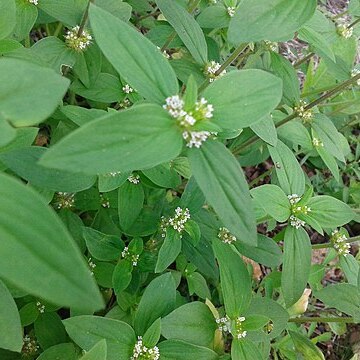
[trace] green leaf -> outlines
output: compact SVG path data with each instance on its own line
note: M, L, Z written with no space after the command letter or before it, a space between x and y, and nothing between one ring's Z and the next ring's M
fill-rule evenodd
M249 70L232 71L210 84L203 93L204 98L214 107L213 117L212 121L221 127L227 129L240 129L252 125L266 116L279 104L282 96L282 80L273 75L259 69L247 69Z
M0 157L1 161L9 168L22 178L28 181L33 185L54 191L71 192L78 192L90 188L94 183L96 179L95 176L91 176L53 169L46 168L38 164L38 160L48 151L45 147L25 147L1 154Z
M205 347L194 345L190 343L179 340L167 340L157 344L161 355L161 360L186 360L190 359L203 360L219 360L219 356L213 351Z
M4 117L0 114L0 147L2 147L8 144L12 141L13 141L16 136L16 129L15 129L6 121Z
M329 154L330 153L321 146L317 146L319 147L316 147L316 151L325 164L329 169L337 182L341 181L340 180L340 177L338 165L336 160L333 156Z
M11 32L13 29L15 25L16 21L16 9L15 0L2 0L0 4L0 39L6 38ZM1 78L3 79L2 75Z
M239 254L234 251L229 245L217 240L213 240L213 246L214 254L218 261L220 272L221 285L224 302L226 313L231 319L238 317L248 308L251 300L251 280L248 271Z
M323 36L322 34L307 26L303 26L299 31L298 36L299 39L307 42L312 46L314 47L316 52L321 56L323 56L328 57L331 61L336 62L335 56L333 51L329 44L329 43L328 39Z
M240 166L228 149L222 144L216 141L207 141L202 145L200 149L189 149L188 154L193 175L197 183L204 194L208 203L212 206L223 223L237 238L245 243L256 245L256 240L255 217L253 212L251 200L247 184Z
M96 230L89 227L83 227L83 236L85 240L87 248L92 256L99 260L104 261L113 261L119 259L119 258L124 247L122 242L119 238L119 236L110 235L104 234Z
M7 240L0 243L0 251L2 255L2 260L0 264L0 276L21 289L52 303L86 311L99 310L103 305L102 297L79 250L63 224L54 211L49 208L43 198L33 190L7 175L0 174L0 237ZM14 256L21 258L22 266L13 261Z
M147 330L143 337L143 343L148 347L152 347L156 346L160 338L161 334L161 328L162 324L161 322L161 318L156 319L153 323Z
M341 269L342 269L348 281L351 285L353 285L357 286L358 282L359 270L360 268L358 260L353 256L350 254L345 255L347 256L340 256L339 262L340 262Z
M217 327L215 320L208 306L200 302L195 301L184 305L176 309L171 313L162 319L162 335L167 339L176 339L186 341L195 345L207 347L211 347L214 340L215 331Z
M263 358L259 350L257 345L255 345L252 341L245 339L239 340L235 339L232 343L231 348L231 354L232 360L263 360Z
M283 191L277 185L266 184L255 188L253 188L250 192L251 195L260 206L271 216L276 220L280 222L284 222L288 219L291 214L290 207L290 203L287 197Z
M289 307L295 303L302 295L307 283L310 274L311 258L311 246L310 239L306 231L302 228L297 229L291 226L288 226L285 231L284 246L284 254L283 267L281 277L281 287L286 306Z
M256 246L251 246L237 241L234 245L241 254L259 263L269 267L276 267L282 263L282 253L280 248L274 240L264 235L259 234L257 235L258 239Z
M174 169L168 164L160 164L158 166L143 170L142 173L155 184L161 187L168 188L175 188L180 185L180 179L178 175Z
M33 125L40 123L53 113L61 101L71 81L55 73L53 70L20 60L9 58L0 58L0 77L2 80L0 84L0 114L7 120L17 127Z
M50 149L39 162L45 166L72 171L80 171L90 174L103 174L115 171L125 171L148 168L172 160L180 153L183 141L175 122L160 106L148 104L142 104L128 110L110 114L81 127L67 136ZM139 149L146 149L146 151L139 151ZM165 147L168 151L163 151Z
M200 15L196 19L199 24L202 28L223 28L228 27L231 18L230 17L226 9L223 5L218 5L212 6L207 7L201 11Z
M127 180L119 189L118 194L118 208L119 222L121 227L125 232L130 229L139 215L143 207L144 201L144 190L141 184L134 184Z
M322 195L320 196L316 196L310 199L307 205L312 210L306 215L315 220L324 228L328 228L333 229L348 223L353 219L355 215L351 208L346 204L339 200L333 197L326 195Z
M43 352L40 355L37 359L38 360L55 360L53 359L60 360L77 360L78 358L75 347L73 343L64 343L56 345L55 345L47 349Z
M38 15L37 7L32 4L28 2L25 2L21 0L16 0L16 25L13 31L15 38L19 41L23 40L27 36L28 36L31 30L34 25Z
M181 6L174 1L164 0L156 0L156 2L167 21L170 23L193 57L198 63L203 64L207 62L207 44L203 33L199 25L191 15Z
M38 4L39 8L56 19L62 22L66 25L75 26L80 24L83 15L87 5L88 1L86 0L64 0L60 1L56 0L43 0Z
M257 42L262 40L277 41L285 41L293 38L294 32L301 28L301 26L311 18L316 9L317 1L313 0L300 1L296 0L243 0L238 7L235 14L230 23L228 34L230 42L237 44L245 42Z
M82 355L81 360L107 360L107 347L106 340L104 339L102 340L101 340L89 351L83 356Z
M289 331L289 333L291 337L297 351L298 352L303 355L305 359L320 360L325 360L325 358L319 348L317 348L315 344L309 339L305 336L297 332L293 331Z
M154 44L129 25L105 11L91 4L89 13L91 24L95 37L97 43L106 57L125 81L131 85L140 95L144 96L147 100L163 104L168 96L174 95L178 93L178 82L175 74L168 61Z
M19 313L15 302L11 294L3 282L0 279L0 333L2 334L0 338L0 348L7 349L16 352L20 352L22 348L23 344L22 333L22 328Z
M89 351L100 341L104 339L106 340L107 348L107 360L128 360L132 356L133 350L136 340L135 334L132 328L127 324L121 321L102 317L84 315L86 316L80 316L72 317L63 321L67 332L73 341L83 349Z
M175 305L176 289L174 279L169 272L154 279L146 288L138 306L134 322L134 327L138 335L143 335L146 331L157 318L166 316L168 314L172 311Z
M315 296L326 305L336 309L349 315L354 317L354 322L360 322L360 294L357 286L352 285L344 283L341 284L329 285L319 291L315 292Z
M278 140L276 147L268 146L269 151L272 159L274 163L277 177L280 186L286 195L295 194L300 196L304 193L305 189L305 177L303 171L298 162L295 156L291 150L282 142Z
M256 135L269 144L273 146L276 146L277 141L278 137L277 138L277 133L274 122L271 116L267 115L259 121L251 125L250 126L251 130L253 130Z
M207 283L205 279L201 274L197 272L194 272L186 276L186 279L188 284L189 292L190 295L197 294L200 298L205 299L209 299L212 297L211 296Z
M268 316L260 315L248 315L243 323L243 326L244 330L251 331L262 329L269 321L270 320Z
M118 294L126 289L129 285L132 279L132 273L133 267L132 263L128 260L121 260L115 267L115 268L112 275L112 283L115 293Z
M174 262L176 258L179 254L181 250L182 243L181 238L181 234L176 231L170 226L166 231L166 236L162 245L159 251L155 271L157 273L163 272L170 264Z
M124 21L129 21L129 20L131 16L132 8L128 3L124 2L121 0L96 0L96 5L107 11L118 18Z

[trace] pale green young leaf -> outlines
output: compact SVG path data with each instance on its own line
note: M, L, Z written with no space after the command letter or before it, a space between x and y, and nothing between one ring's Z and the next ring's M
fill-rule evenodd
M311 258L311 246L310 239L306 231L302 228L297 229L291 226L288 226L285 231L284 246L284 254L283 267L281 277L281 287L286 306L289 307L295 303L302 295L307 283L310 272Z
M162 328L161 318L156 319L153 323L147 330L143 337L143 342L145 346L149 347L153 347L157 345L161 336L161 326Z
M245 42L255 42L263 40L276 41L285 41L293 38L295 32L306 22L312 17L316 9L317 4L316 0L307 0L303 1L293 0L243 0L238 7L235 14L230 23L228 36L230 41L235 44L239 44Z
M107 360L128 360L131 358L136 340L134 330L127 324L121 321L102 317L85 315L72 317L63 321L66 330L72 340L84 350L89 351L100 341L104 339L106 340L107 348Z
M116 171L125 171L148 168L174 159L181 151L183 140L174 120L159 106L152 104L142 104L128 110L110 114L81 127L70 134L53 146L39 162L45 166L77 172L81 171L90 174L104 174Z
M33 190L7 175L0 175L0 236L6 240L0 243L0 249L3 259L0 264L0 276L25 291L53 303L81 310L92 311L99 310L103 305L103 301L99 291L81 254L67 230L54 211L49 208L43 198ZM15 255L21 259L23 266L19 267L17 262L13 261Z
M14 125L19 127L33 125L40 123L53 113L61 101L69 85L70 81L54 72L53 70L20 60L9 58L0 58L0 77L2 80L0 84L0 114Z
M282 96L282 83L281 79L271 74L261 70L255 69L247 69L249 70L233 71L221 77L208 86L203 93L204 98L214 107L213 117L212 121L224 129L238 129L250 126L263 118L276 108L280 101Z
M260 206L271 216L276 220L280 222L283 222L287 220L291 214L290 207L291 209L290 203L287 197L281 188L276 185L266 184L255 188L253 188L250 192L251 195Z
M118 72L137 92L148 100L162 104L164 103L166 98L178 93L178 82L175 74L168 61L157 47L135 29L123 21L115 17L106 11L92 4L89 11L91 24L95 37L97 43L106 57Z
M247 184L241 168L239 164L230 152L224 145L216 141L207 141L202 145L200 149L190 149L188 152L192 172L195 179L201 190L204 194L208 203L212 206L223 223L239 240L249 244L256 245L256 240L255 217Z
M298 332L293 331L289 331L289 333L291 337L297 351L298 352L303 355L305 359L320 360L325 360L324 356L320 350L310 339L303 335Z
M203 64L207 62L207 44L203 33L199 25L191 15L181 6L176 1L168 0L156 0L156 2L166 19L172 26L193 57L198 63Z
M222 292L226 313L231 319L233 319L241 315L249 306L251 298L251 282L249 273L239 254L235 251L227 244L225 244L218 240L214 240L213 243L213 249L219 264L221 285L222 287Z
M0 348L7 349L16 352L20 352L23 346L22 329L19 313L15 302L11 294L3 282L0 279L0 331L1 335L0 340Z

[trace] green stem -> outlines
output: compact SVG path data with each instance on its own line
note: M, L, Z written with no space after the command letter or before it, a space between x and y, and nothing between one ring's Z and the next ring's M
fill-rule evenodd
M312 249L318 249L329 248L333 247L332 243L328 242L330 243L316 244L312 245ZM354 236L356 237L351 237L346 240L345 242L347 243L351 243L360 241L360 236Z
M310 103L306 107L305 105L305 110L308 110L312 108L342 91L360 79L360 74L357 75L343 82L330 91L329 91ZM233 154L238 155L242 151L260 139L255 135L249 139L239 147L234 149ZM280 127L292 120L298 117L297 113L293 111L293 113L277 123L275 124L276 128Z
M86 23L88 19L88 14L90 5L93 1L94 0L89 0L86 8L81 21L77 35L79 37L83 34L83 30L84 30Z
M360 17L358 18L348 26L348 28L352 28L353 27L360 22Z
M271 174L273 170L273 168L271 168L260 175L249 183L249 188L251 188L256 185L259 181L265 178L266 176L271 175Z
M63 26L64 25L60 22L59 22L54 32L53 36L56 37L58 36Z
M292 318L288 320L288 322L301 323L315 322L326 323L332 322L343 323L354 323L354 319L351 317L301 317L297 318Z
M310 53L301 59L300 59L296 62L295 62L293 66L296 68L298 67L305 62L306 62L312 58L312 57L316 54L312 52Z

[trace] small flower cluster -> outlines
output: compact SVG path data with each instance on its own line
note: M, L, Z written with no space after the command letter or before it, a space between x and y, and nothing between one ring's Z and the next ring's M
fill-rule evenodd
M137 174L131 174L127 179L129 182L136 185L140 183L140 176Z
M172 117L177 119L179 126L184 129L182 135L187 144L187 147L191 148L194 147L199 148L210 136L215 135L216 137L216 132L204 131L192 131L191 129L197 122L207 120L213 117L213 113L214 109L212 105L208 103L206 99L202 98L195 103L193 110L188 112L184 110L184 101L177 95L166 98L166 102L163 106L164 109L167 110Z
M138 254L134 254L130 253L130 252L127 246L126 246L122 252L121 254L122 258L126 259L130 259L130 262L131 260L133 266L137 266L139 258L139 256Z
M307 212L311 212L311 208L305 205L299 206L298 204L301 199L302 198L298 195L296 194L292 194L287 196L291 205L291 213L292 213L289 219L290 219L290 225L298 229L301 227L305 226L306 222L298 218L298 215L304 214L305 215L309 213Z
M236 14L235 13L236 7L230 6L228 7L226 8L228 9L226 9L229 16L232 17Z
M237 238L233 235L231 234L227 228L223 227L219 229L218 237L222 242L227 244L231 244L236 241L237 241Z
M350 38L353 34L353 28L348 26L347 24L340 24L339 26L338 24L336 29L338 34L342 37L346 39Z
M217 4L217 0L209 0L209 3L213 5L216 4Z
M210 61L205 67L204 74L209 78L209 82L212 82L219 77L220 77L226 74L226 70L224 70L219 73L218 72L221 68L221 64L217 62L213 61Z
M157 346L152 347L154 348L149 348L144 345L142 339L139 335L137 343L135 345L133 350L133 354L130 360L156 360L160 359L160 354L159 350Z
M121 174L121 172L119 171L115 172L111 172L105 175L105 176L114 177L115 177Z
M37 308L40 313L44 313L45 311L45 305L43 304L39 301L37 301L36 304Z
M354 77L360 74L360 69L354 68L351 73L351 76ZM358 79L356 83L356 84L360 86L360 79Z
M33 355L39 350L39 346L37 344L36 340L31 338L29 335L25 335L23 339L23 342L22 353L28 355Z
M297 116L303 120L303 122L307 122L311 121L313 117L313 113L311 109L306 110L306 108L305 108L307 104L305 101L301 100L300 101L299 105L294 107L294 111L297 115Z
M245 320L245 317L239 317L235 319L235 332L234 336L238 339L245 338L247 334L247 331L243 330L243 328L242 324Z
M123 101L119 102L119 108L121 108L125 109L131 106L132 105L131 101L127 98L126 97Z
M277 42L267 41L269 40L264 40L265 45L267 50L275 52L279 51L278 50L278 44Z
M110 208L110 202L108 198L107 198L102 194L100 194L100 198L101 206L105 208Z
M131 87L130 86L129 84L125 84L122 88L123 92L125 92L127 94L133 93L134 91L135 90Z
M74 207L75 201L74 196L75 198L75 194L74 193L64 192L58 192L56 198L56 208L59 209L70 208Z
M314 137L312 140L312 143L314 147L322 147L324 146L323 142L319 139Z
M350 252L350 245L347 241L347 237L338 230L334 230L331 234L331 241L333 245L333 246L339 255L342 255L346 257Z
M230 318L226 315L226 316L221 318L217 318L216 321L219 330L225 333L230 333L231 331L231 322Z
M91 273L91 275L94 275L94 269L96 268L96 264L93 262L91 256L88 260L88 265L90 269Z
M174 217L166 218L163 216L161 219L161 223L160 227L162 232L162 237L166 237L166 230L168 226L174 227L173 228L173 229L180 233L185 229L185 225L186 223L190 218L190 212L188 208L183 209L179 207L175 208L175 213Z
M170 55L168 54L166 50L162 51L163 56L167 59L170 59ZM161 49L158 45L157 47L161 52Z
M85 50L91 43L92 37L86 30L82 30L82 34L79 34L80 27L78 25L72 28L73 29L68 30L65 36L65 41L67 46L75 50L80 52Z
M28 0L28 2L34 5L38 5L38 0Z

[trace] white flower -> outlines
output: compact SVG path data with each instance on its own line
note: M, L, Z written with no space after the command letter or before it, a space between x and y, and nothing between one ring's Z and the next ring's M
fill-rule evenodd
M180 233L184 230L186 222L190 219L190 212L188 208L183 209L179 207L178 206L175 210L175 215L173 218L169 218L168 223L169 225L173 227L173 229Z
M209 79L210 82L212 82L217 78L222 76L226 74L226 70L221 71L218 75L217 72L221 69L221 64L217 62L213 61L210 61L205 67L205 74Z
M166 98L166 104L162 107L166 110L167 110L172 117L177 118L185 116L187 114L184 110L184 101L177 95L175 95L170 97Z
M88 265L90 269L91 273L91 275L94 275L94 272L93 272L96 267L96 265L93 261L92 263L92 259L91 256L88 260Z
M75 195L74 193L64 192L57 192L56 195L56 208L60 210L61 209L74 207L75 201Z
M100 194L100 198L101 206L105 208L110 208L110 201L102 194Z
M287 196L291 205L293 205L297 203L301 200L301 197L299 195L295 194L292 194Z
M354 68L351 73L351 76L354 77L360 74L360 69ZM360 86L360 79L358 79L356 83Z
M23 338L23 342L22 353L25 354L32 355L36 353L39 349L39 347L37 344L36 340L31 338L29 335L25 335Z
M313 114L312 109L310 109L306 110L306 106L307 104L305 101L301 100L300 101L299 105L294 107L294 112L296 112L299 118L301 118L304 122L308 122L313 119Z
M201 147L202 143L206 141L209 137L213 135L217 135L218 134L214 132L204 131L184 131L182 135L184 140L187 142L186 146L190 148L194 147L199 148Z
M216 321L219 330L225 333L230 333L231 331L231 322L230 318L226 315L226 316L221 318L217 318Z
M131 85L127 84L122 87L123 92L127 93L125 94L129 94L135 91L134 90L134 89L129 86Z
M223 227L219 229L218 238L223 242L227 244L231 244L236 241L237 241L237 238L233 235L231 234L227 228Z
M319 139L314 137L312 140L312 143L314 147L322 147L324 146L323 142Z
M121 174L121 172L119 171L115 172L112 172L105 174L105 176L114 177Z
M228 333L232 334L235 338L239 339L244 338L246 337L247 333L248 332L243 329L243 323L246 319L242 316L238 317L234 320L231 320L227 315L224 317L216 319L216 323L218 324L218 329L226 334Z
M350 247L351 247L349 243L347 243L347 238L344 234L340 232L337 229L332 232L331 237L331 244L332 242L334 248L340 256L341 255L342 255L346 257L350 252Z
M126 179L131 183L132 183L136 185L140 183L140 176L136 174L132 174Z
M296 229L300 229L298 228L305 226L306 223L302 220L300 220L300 219L293 215L291 215L290 218L290 225L296 228Z
M36 5L38 5L38 0L28 0L29 2L30 3Z
M270 51L277 52L278 50L278 44L277 42L267 41L269 40L264 40L265 45L268 50Z
M42 313L46 312L45 311L45 305L43 304L39 301L37 301L36 304L37 307L39 312Z
M341 24L337 26L337 32L338 34L346 39L350 38L353 34L353 28L348 26L349 25L343 24Z
M131 262L133 266L137 266L139 258L139 256L138 254L134 254L130 253L130 252L127 246L126 246L122 252L121 254L122 258L126 259L130 259Z
M149 348L144 345L143 344L142 337L140 336L139 335L137 343L135 345L133 350L133 354L130 360L159 360L160 358L160 354L159 350L157 346L152 347L154 348Z
M68 30L65 36L65 42L67 46L75 50L80 52L86 49L91 43L92 37L87 30L82 30L82 34L78 34L80 29L78 25L72 28L73 29Z
M236 14L235 13L236 8L232 6L231 7L227 7L227 9L226 9L229 16L232 17Z

